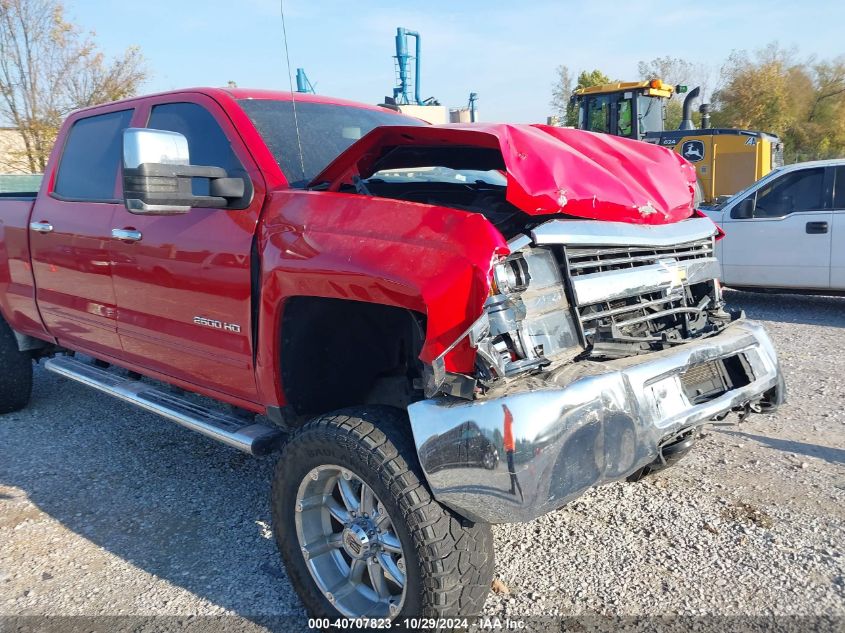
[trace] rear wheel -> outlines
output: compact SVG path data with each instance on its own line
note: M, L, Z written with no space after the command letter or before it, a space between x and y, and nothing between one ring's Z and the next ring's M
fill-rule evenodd
M17 342L12 331L6 323L0 320L0 414L8 413L20 410L27 406L31 397L33 371L31 357L28 353L18 351Z
M296 432L285 446L276 469L272 495L274 533L292 581L312 617L355 617L394 618L408 616L468 616L480 613L493 577L492 533L489 525L465 524L432 498L419 471L407 421L402 412L384 406L342 411L320 417Z

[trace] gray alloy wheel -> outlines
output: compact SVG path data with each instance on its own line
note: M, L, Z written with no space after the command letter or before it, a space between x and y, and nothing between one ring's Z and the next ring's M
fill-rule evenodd
M300 547L308 569L319 589L330 603L345 616L356 617L364 613L374 617L391 617L399 613L404 603L406 582L404 553L391 519L382 503L373 490L349 469L334 465L321 465L311 470L300 483L296 497L295 528Z
M431 495L419 465L406 411L376 405L346 409L321 415L293 431L283 447L276 465L271 493L273 530L288 576L311 618L384 618L399 622L408 617L455 617L481 614L494 571L493 533L489 525L464 521L439 504Z

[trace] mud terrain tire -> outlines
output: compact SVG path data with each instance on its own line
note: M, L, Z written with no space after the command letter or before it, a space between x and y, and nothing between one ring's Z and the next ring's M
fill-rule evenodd
M272 490L273 531L291 580L310 615L316 618L341 616L341 599L319 587L306 560L297 530L297 520L302 534L303 519L295 516L301 509L303 486L323 475L323 468L337 468L339 472L369 486L378 501L378 509L389 516L395 537L401 542L404 591L402 600L390 605L390 617L397 619L414 616L433 617L473 616L480 614L491 585L494 569L493 537L490 525L468 523L435 501L426 484L418 462L407 416L403 411L388 407L349 408L318 417L293 433L283 450L276 467ZM373 616L373 613L360 613L355 616ZM344 557L354 563L348 552Z

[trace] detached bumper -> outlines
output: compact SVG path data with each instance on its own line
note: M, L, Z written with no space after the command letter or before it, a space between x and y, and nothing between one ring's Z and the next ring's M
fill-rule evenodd
M436 499L471 520L494 523L525 522L556 509L594 485L620 479L658 458L660 445L683 432L752 402L775 408L784 401L785 385L774 348L763 327L753 322L739 319L716 336L653 354L600 363L585 361L574 363L541 377L517 379L484 399L473 402L444 397L417 402L408 408L420 463ZM717 366L744 374L725 391L699 404L691 380ZM513 451L505 451L506 417L512 418Z

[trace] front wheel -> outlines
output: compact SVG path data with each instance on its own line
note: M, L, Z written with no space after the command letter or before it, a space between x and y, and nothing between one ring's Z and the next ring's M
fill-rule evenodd
M273 530L289 576L312 618L353 617L381 618L470 616L479 614L492 581L494 561L491 530L489 525L464 523L432 498L419 470L407 420L401 411L385 407L368 407L321 416L295 432L283 450L275 471L272 495Z

